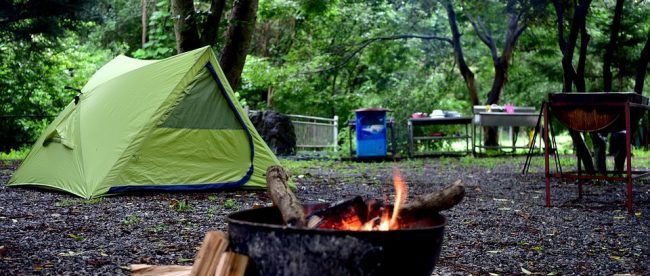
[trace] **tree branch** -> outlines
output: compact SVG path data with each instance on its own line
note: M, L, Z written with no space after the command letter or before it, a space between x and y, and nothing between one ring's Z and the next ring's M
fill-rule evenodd
M614 17L610 29L610 37L609 42L606 47L604 56L603 61L603 89L608 92L612 90L612 76L611 65L614 53L616 48L623 10L624 0L617 0L614 13Z
M210 13L207 17L203 30L201 38L203 45L207 45L212 46L216 43L219 31L219 24L220 24L224 8L226 4L226 0L211 0Z
M468 18L475 31L480 39L490 50L491 55L492 59L496 61L498 58L496 43L488 33L487 29L485 25L482 20L478 16L478 25L471 15L467 15Z
M446 0L448 1L444 1L444 5L447 15L448 22L452 36L452 43L454 50L455 60L458 64L459 70L465 82L469 92L472 105L479 105L478 90L475 83L474 74L466 63L462 49L462 45L460 39L461 35L458 29L456 18L456 14L454 10L453 6L450 0Z
M332 66L314 71L310 71L309 73L317 73L334 70L342 67L346 64L355 56L361 52L372 43L380 41L386 41L404 39L411 39L432 40L436 40L448 43L453 46L453 43L451 39L446 37L434 36L421 35L413 34L403 34L401 35L387 36L383 36L371 38L365 40L358 44L356 44L360 46L350 53L350 54L343 58L343 61L333 66Z
M650 32L648 32L646 42L641 54L637 63L637 70L636 74L634 91L639 94L642 94L644 86L644 82L647 71L648 65L650 61Z
M567 47L567 43L565 38L564 37L564 23L563 10L562 5L559 0L552 0L552 2L554 6L556 12L557 20L558 40L560 49L563 54L565 53Z

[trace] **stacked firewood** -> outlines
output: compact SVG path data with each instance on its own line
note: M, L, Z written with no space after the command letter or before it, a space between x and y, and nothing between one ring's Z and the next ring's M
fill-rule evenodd
M239 276L244 275L249 257L225 250L228 248L228 239L226 234L220 231L211 231L206 234L201 246L195 258L193 266L168 265L158 266L143 264L131 264L130 268L132 275L147 276L159 275L166 276L183 276L187 275L214 276Z

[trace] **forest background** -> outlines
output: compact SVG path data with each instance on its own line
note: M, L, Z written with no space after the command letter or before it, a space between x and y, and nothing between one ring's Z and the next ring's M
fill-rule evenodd
M405 121L412 112L430 112L434 109L455 110L471 115L471 106L477 104L514 104L540 107L548 93L564 91L626 91L647 92L650 86L646 76L650 51L650 0L513 0L457 1L331 0L60 0L0 0L0 151L6 152L28 148L43 128L69 103L92 74L104 64L119 54L145 59L159 59L205 45L213 47L241 103L252 109L271 109L286 113L328 117L339 116L342 126L353 114L353 110L362 107L383 107L391 109L398 125L406 125Z

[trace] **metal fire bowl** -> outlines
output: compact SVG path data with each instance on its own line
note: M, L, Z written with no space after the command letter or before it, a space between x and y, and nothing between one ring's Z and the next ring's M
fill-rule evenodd
M440 253L446 218L439 214L409 223L414 228L386 231L351 231L320 229L299 229L283 226L280 213L276 207L265 207L232 213L228 217L228 228L230 244L235 252L249 256L252 260L253 270L257 270L262 275L431 275Z
M648 98L635 93L621 92L619 93L553 93L549 94L549 101L552 106L552 113L561 123L571 130L591 132L613 132L625 130L624 107L621 105L627 102L646 105L648 104ZM634 131L645 110L635 109L631 109L630 118L631 126Z

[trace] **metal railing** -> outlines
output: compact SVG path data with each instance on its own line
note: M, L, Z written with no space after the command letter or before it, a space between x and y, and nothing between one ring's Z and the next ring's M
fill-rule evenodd
M337 150L338 142L338 115L331 118L318 117L292 114L287 114L293 123L296 136L296 146L298 150L303 149L331 149L335 151Z
M307 150L330 149L336 151L338 148L338 123L339 117L337 116L330 118L311 116L292 114L283 114L290 118L293 124L296 137L296 146L297 150ZM249 114L258 111L245 108L245 111Z

